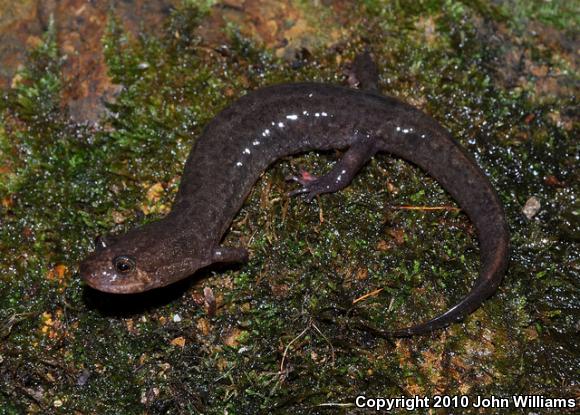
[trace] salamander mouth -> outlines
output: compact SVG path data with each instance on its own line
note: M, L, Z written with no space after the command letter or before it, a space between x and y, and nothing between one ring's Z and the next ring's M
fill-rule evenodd
M123 283L118 285L108 284L104 284L98 281L93 278L81 275L86 284L93 289L103 292L113 294L134 294L143 292L147 290L142 283L137 282L133 283Z
M151 288L149 284L146 283L149 279L139 275L140 278L134 280L130 279L125 276L113 275L107 272L98 271L99 268L94 266L94 262L87 260L80 264L80 276L89 287L102 292L114 294L131 294L143 292Z

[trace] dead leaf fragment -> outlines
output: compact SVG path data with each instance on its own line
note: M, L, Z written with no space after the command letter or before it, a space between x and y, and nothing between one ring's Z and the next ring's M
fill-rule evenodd
M544 182L546 184L553 187L565 187L565 183L559 180L556 176L552 175L548 175L550 176L545 177Z
M206 336L209 334L211 327L207 319L206 319L202 317L197 320L196 325L196 326L198 330L202 335Z
M244 331L237 328L233 328L226 336L224 339L224 344L230 347L237 347L239 344L239 338L245 333Z
M368 269L366 268L361 268L359 269L358 269L355 275L356 279L359 280L366 280L368 277Z
M380 240L377 244L377 250L382 251L387 251L391 248L390 244L386 241L384 240Z
M405 239L405 234L404 230L400 229L390 229L388 233L393 239L396 245L400 245L404 243Z
M174 339L169 343L174 346L183 348L185 345L186 341L184 337L181 336Z

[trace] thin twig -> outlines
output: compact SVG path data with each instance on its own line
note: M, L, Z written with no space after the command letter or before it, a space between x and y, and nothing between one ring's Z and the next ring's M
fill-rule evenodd
M461 209L457 207L451 206L416 206L404 205L402 206L391 206L389 207L393 209L404 210L408 210L431 211L443 211L441 210L450 211L460 211Z
M327 403L323 403L316 405L319 407L353 407L355 406L354 403L334 403L331 402Z
M360 297L355 299L352 303L353 305L370 297L378 295L380 292L384 290L384 288L379 288Z
M281 362L280 369L280 373L283 373L285 360L289 349L294 342L295 342L307 332L310 328L310 324L308 324L308 326L286 346L283 355Z
M335 361L335 352L334 348L332 344L329 340L322 332L314 323L312 323L312 327L319 333L328 344L329 345L331 349L332 364L334 367Z

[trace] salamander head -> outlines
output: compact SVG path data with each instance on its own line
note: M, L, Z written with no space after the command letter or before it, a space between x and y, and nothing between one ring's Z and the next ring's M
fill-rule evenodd
M153 223L131 231L120 237L98 238L96 242L96 251L86 258L80 265L80 275L89 286L97 290L110 293L123 294L138 293L165 286L188 276L192 274L204 265L192 253L191 241L186 245L178 235L158 234L159 227Z

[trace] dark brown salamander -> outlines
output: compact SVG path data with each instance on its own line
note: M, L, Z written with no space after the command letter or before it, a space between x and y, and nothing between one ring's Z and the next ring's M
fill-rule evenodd
M444 313L424 323L407 328L388 331L391 336L407 336L427 333L446 326L474 311L496 290L506 269L508 258L508 231L501 203L486 176L444 128L423 112L394 98L380 95L376 91L376 69L373 76L361 72L357 77L368 86L366 91L315 83L282 84L268 87L249 93L218 114L207 126L193 147L186 164L177 196L171 211L164 219L132 230L123 236L100 240L96 251L81 264L80 273L88 285L98 290L113 293L138 293L176 282L213 263L247 261L248 253L245 249L220 246L221 240L257 179L268 166L281 157L314 150L347 149L344 155L327 174L319 178L307 175L295 179L303 185L294 194L303 193L309 201L318 194L334 192L347 186L363 165L378 152L387 152L416 164L438 181L458 203L475 225L480 243L481 270L472 290L456 305ZM367 54L355 60L355 68L374 67Z

